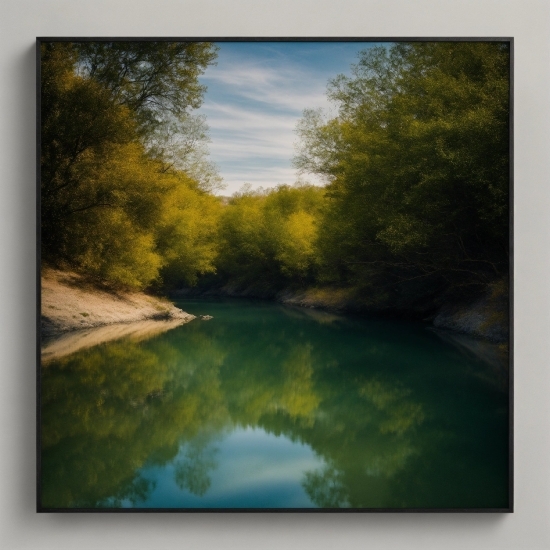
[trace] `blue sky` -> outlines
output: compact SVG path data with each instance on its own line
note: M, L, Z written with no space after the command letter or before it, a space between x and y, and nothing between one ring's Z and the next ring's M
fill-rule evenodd
M254 187L272 187L282 183L293 184L299 176L292 166L292 157L295 151L294 144L298 139L294 129L305 108L330 107L325 95L328 80L341 73L349 74L351 64L356 62L358 51L375 45L371 43L349 42L255 42L218 42L220 48L216 66L209 67L200 79L208 88L199 112L206 115L212 141L210 145L211 158L218 167L226 185L222 194L229 195L240 189L245 182ZM319 183L314 176L307 175L302 178L313 183Z

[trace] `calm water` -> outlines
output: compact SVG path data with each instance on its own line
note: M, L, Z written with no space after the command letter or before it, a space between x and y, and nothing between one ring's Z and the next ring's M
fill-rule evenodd
M229 300L183 301L177 305L191 313L213 315L212 321L197 320L144 341L125 339L108 342L48 363L42 371L42 505L48 507L258 508L345 507L507 508L508 504L508 393L505 370L497 361L481 361L421 325L354 318L261 302Z

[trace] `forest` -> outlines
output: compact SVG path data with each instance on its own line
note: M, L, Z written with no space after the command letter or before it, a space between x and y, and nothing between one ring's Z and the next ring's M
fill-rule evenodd
M208 156L208 130L205 118L195 113L207 91L198 78L216 59L217 45L205 42L46 42L41 44L41 251L43 264L78 271L105 285L165 293L178 288L219 289L227 285L273 295L284 289L351 290L361 308L423 315L447 303L456 303L482 294L491 288L506 289L509 265L510 99L510 52L507 42L421 42L399 43L362 50L349 76L335 75L326 89L334 114L307 109L296 129L299 143L293 164L305 175L314 173L326 183L316 187L303 181L266 190L247 187L227 199L218 195L224 184Z

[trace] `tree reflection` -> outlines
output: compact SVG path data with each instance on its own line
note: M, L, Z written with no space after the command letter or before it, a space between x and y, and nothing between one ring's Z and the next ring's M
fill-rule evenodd
M336 508L349 506L347 499L348 491L344 484L342 477L342 473L336 470L332 467L328 466L319 471L311 472L306 472L303 485L310 498L317 506L322 507Z
M217 449L208 446L209 441L203 439L190 442L185 450L183 458L177 461L175 465L175 479L176 483L180 489L185 489L198 496L203 496L209 488L211 484L211 480L209 476L210 471L215 469L218 465L215 456L217 453Z
M124 484L119 488L119 492L115 495L102 501L97 503L97 507L114 508L120 507L126 504L133 506L135 506L146 501L149 495L156 485L154 481L150 480L138 475L138 476L133 479L130 484Z
M212 342L198 334L191 334L190 349L181 350L160 339L148 342L147 347L123 340L106 344L71 356L48 366L42 374L42 504L47 507L92 507L101 505L108 498L113 506L125 499L140 498L152 488L136 482L136 471L145 464L164 464L176 456L182 442L191 439L207 424L219 430L228 422L217 373L224 355Z
M304 473L303 487L316 507L428 506L444 484L428 470L437 470L441 449L458 455L455 433L472 424L465 415L474 413L460 400L454 402L427 387L411 384L408 372L423 372L424 366L435 357L419 355L413 370L408 367L411 355L407 337L400 337L398 347L390 336L373 324L367 334L361 325L336 320L327 326L302 317L283 316L277 308L258 309L253 316L240 318L238 308L229 322L192 323L140 343L124 340L106 343L50 363L42 373L42 504L46 507L134 506L146 502L155 485L139 475L143 467L173 464L176 487L200 497L209 493L212 472L218 467L217 451L209 442L237 427L253 427L306 444L325 462L324 468ZM457 485L464 482L467 469L489 475L477 467L475 453L451 470ZM450 409L456 425L449 426Z

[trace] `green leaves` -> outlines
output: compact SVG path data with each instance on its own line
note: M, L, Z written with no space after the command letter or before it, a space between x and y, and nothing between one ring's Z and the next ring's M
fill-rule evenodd
M110 90L116 102L125 105L135 113L144 131L148 131L171 115L179 116L191 109L195 109L200 106L205 89L198 81L198 77L216 57L217 48L214 44L205 42L158 42L140 41L138 42L90 42L76 43L74 47L78 53L81 71Z
M361 52L350 77L340 75L330 83L328 95L339 111L334 119L324 119L321 112L307 112L298 127L301 144L294 164L303 171L320 174L328 180L327 196L333 198L322 223L325 246L339 250L325 250L325 260L353 266L347 281L383 278L399 287L399 281L420 277L434 278L448 288L472 284L484 284L497 273L505 273L508 266L508 164L509 52L506 44L491 42L414 42L376 48ZM330 234L341 235L343 227L346 238L331 239Z
M204 90L197 78L215 57L216 48L208 43L130 42L105 42L63 43L45 42L41 49L42 137L41 150L42 250L44 261L52 263L62 262L112 284L140 288L161 283L161 276L172 281L194 283L198 274L212 271L216 248L211 239L216 232L217 200L204 194L220 184L215 167L206 160L206 125L200 117L192 117L187 111L200 105ZM171 140L178 133L179 143Z
M315 270L318 259L317 234L318 213L323 201L323 190L309 185L291 187L286 185L282 185L273 190L262 193L247 191L236 197L224 208L221 218L218 238L220 254L218 262L220 272L227 277L235 279L244 284L255 284L258 280L266 282L273 288L289 283L311 278Z

